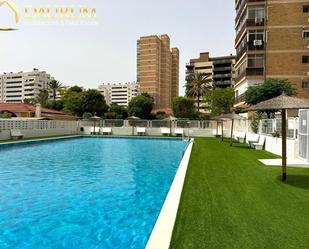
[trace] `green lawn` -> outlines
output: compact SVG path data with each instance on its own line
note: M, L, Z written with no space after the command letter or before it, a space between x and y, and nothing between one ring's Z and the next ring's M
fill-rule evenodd
M209 248L214 249L235 248L239 249L292 248L298 249L309 248L309 169L288 169L288 183L282 183L280 179L280 168L263 166L257 159L270 158L276 157L267 152L248 149L245 145L237 144L231 148L228 142L222 142L218 139L212 138L197 138L194 145L175 226L171 245L171 249L205 249Z

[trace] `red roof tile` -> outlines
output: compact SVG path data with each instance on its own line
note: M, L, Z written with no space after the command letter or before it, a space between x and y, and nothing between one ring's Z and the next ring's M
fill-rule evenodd
M0 103L0 112L5 112L5 111L13 113L17 113L30 112L34 113L36 109L36 108L34 105L22 103ZM59 116L66 116L66 118L72 117L73 118L77 119L77 117L71 116L61 111L54 110L52 109L42 108L41 112L43 117L44 115L45 114Z

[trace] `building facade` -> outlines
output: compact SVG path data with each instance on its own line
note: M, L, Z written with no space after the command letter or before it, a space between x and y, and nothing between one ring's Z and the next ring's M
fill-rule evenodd
M32 72L5 73L0 76L0 102L5 103L23 103L27 99L32 99L37 97L41 90L45 89L49 90L48 84L53 78L49 74L44 71L40 71L34 68ZM51 98L52 96L51 90L49 91Z
M140 89L139 84L138 84L134 82L133 83L117 84L103 84L98 87L98 91L103 95L108 105L114 104L118 104L120 106L128 106L129 101L140 93Z
M257 84L262 83L266 78L281 79L287 79L294 85L297 90L298 96L304 98L309 98L309 24L308 20L309 16L309 4L308 0L287 0L283 1L277 0L266 1L256 0L236 0L236 32L235 47L237 52L235 69L236 73L234 89L235 87L236 101L235 106L240 106L244 105L244 94L248 87Z
M140 85L140 91L149 93L154 99L156 109L172 108L171 107L173 97L178 96L179 82L179 50L176 48L170 48L170 39L168 35L157 36L157 35L141 37L137 42L137 81Z
M200 57L196 59L191 59L189 63L186 66L186 80L191 74L198 73L208 75L209 79L211 79L212 84L214 88L224 88L231 87L234 82L234 72L235 56L231 55L227 56L215 57L210 57L208 52L200 53Z

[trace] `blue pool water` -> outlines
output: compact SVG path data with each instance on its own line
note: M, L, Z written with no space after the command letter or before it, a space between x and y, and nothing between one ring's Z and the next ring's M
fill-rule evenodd
M47 143L30 144L0 151L0 248L25 249L62 249L91 249L144 248L155 223L174 177L186 146L185 142L179 140L82 138L76 138Z

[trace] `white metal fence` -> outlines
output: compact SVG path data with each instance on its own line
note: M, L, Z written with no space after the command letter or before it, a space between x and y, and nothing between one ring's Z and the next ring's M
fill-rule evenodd
M212 120L175 120L171 121L165 120L101 120L96 122L92 121L81 121L80 124L81 127L86 126L94 126L94 123L96 126L105 127L130 127L134 126L135 127L158 128L164 127L181 128L186 128L207 129L215 128L217 123L216 121Z

